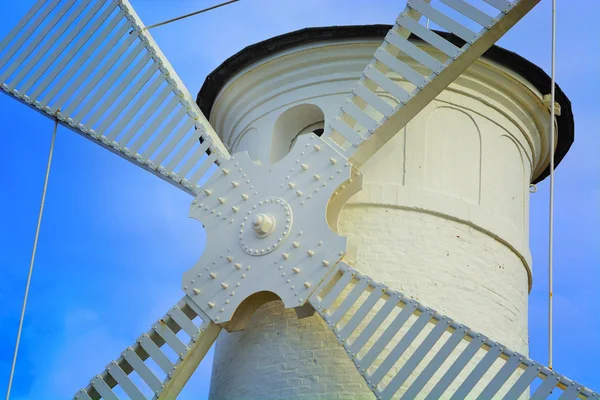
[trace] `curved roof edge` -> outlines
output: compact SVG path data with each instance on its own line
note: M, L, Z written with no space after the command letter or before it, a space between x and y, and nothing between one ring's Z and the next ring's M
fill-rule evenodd
M197 96L196 102L204 114L209 118L215 100L220 90L236 73L255 62L278 52L304 44L333 40L375 38L382 39L392 27L392 25L373 25L337 26L307 28L280 35L254 44L246 47L226 60L207 76L204 83ZM543 94L550 93L551 79L545 71L536 65L515 53L494 45L483 56L516 72L528 81ZM555 156L555 169L562 160L570 148L574 140L574 120L570 101L557 84L556 86L556 101L561 105L561 115L556 117L559 132ZM450 33L435 31L447 40L459 46L464 44L463 40ZM548 165L543 172L533 180L534 185L549 176L550 168Z

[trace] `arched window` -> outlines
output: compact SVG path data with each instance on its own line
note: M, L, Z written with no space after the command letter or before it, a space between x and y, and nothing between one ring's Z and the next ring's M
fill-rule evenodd
M323 134L324 130L324 121L317 121L319 122L312 123L301 130L295 135L290 144L288 152L289 150L290 152L296 142L297 139L302 135L309 133L313 133L317 135L317 136L321 136Z
M319 136L323 133L324 123L324 113L318 106L311 104L302 104L291 107L281 114L274 125L272 137L271 156L271 162L274 163L282 159L290 150L299 136L310 132L314 132Z

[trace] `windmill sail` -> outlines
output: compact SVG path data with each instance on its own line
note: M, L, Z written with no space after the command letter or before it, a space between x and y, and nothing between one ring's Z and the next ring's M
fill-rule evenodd
M193 193L200 180L214 163L218 164L229 158L229 154L185 87L140 20L128 1L76 0L40 0L0 43L0 83L1 91L39 111L74 131L188 192Z
M531 386L531 399L547 399L552 393L562 400L580 399L599 399L600 395L576 383L519 353L515 352L477 332L364 275L344 263L339 263L330 279L325 280L309 298L309 302L326 322L378 399L400 398L405 399L424 398L430 400L445 398L457 399L476 398L481 400L494 398L517 399ZM459 355L449 362L452 352ZM428 382L432 382L432 388L424 388ZM383 333L378 329L383 326L387 326Z
M118 392L124 393L128 398L135 399L159 398L174 399L178 394L215 341L221 329L199 310L194 305L186 296L147 332L140 336L134 345L124 350L120 357L109 363L104 371L93 378L88 386L75 393L74 400L119 399ZM139 379L133 380L133 371Z
M498 0L470 1L460 0L439 0L429 4L431 0L409 0L405 9L400 15L369 63L351 95L342 106L333 120L326 128L323 135L358 168L390 139L528 12L537 4L540 0L518 0L514 1ZM423 16L452 33L462 41L462 46L452 43L428 28ZM432 56L407 39L412 34L426 42L440 53L440 57ZM411 59L417 66L410 66L399 59L405 57ZM382 98L391 96L394 101L388 102Z

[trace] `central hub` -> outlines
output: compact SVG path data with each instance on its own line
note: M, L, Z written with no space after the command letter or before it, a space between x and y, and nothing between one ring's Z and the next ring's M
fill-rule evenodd
M253 228L257 237L264 238L269 235L274 231L275 227L275 218L269 215L265 214L258 214L253 217L252 222Z
M271 253L280 246L289 233L293 222L292 210L289 204L283 198L266 198L253 205L243 218L238 233L240 247L248 254L255 256L259 256Z
M182 288L195 304L215 322L221 324L231 322L238 310L250 310L249 302L240 308L243 302L259 292L272 292L282 300L287 309L304 305L309 297L345 254L346 239L331 230L326 212L329 203L337 207L360 188L361 177L343 157L315 134L306 134L299 137L288 155L275 165L264 166L256 164L245 153L237 154L222 163L219 169L213 173L192 203L190 215L194 218L201 220L206 230L207 241L202 257L183 277Z

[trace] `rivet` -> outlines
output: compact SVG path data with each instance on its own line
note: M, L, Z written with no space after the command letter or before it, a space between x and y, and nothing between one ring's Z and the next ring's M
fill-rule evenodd
M232 295L232 298L235 294L236 293L232 291L230 294L231 297ZM235 285L238 286L240 285Z
M209 309L210 308L214 308L214 303L212 302L208 302Z
M204 189L204 193L207 195L211 195L212 191L208 189Z
M312 257L313 255L314 257L314 251L310 250L309 251L308 249L307 254Z
M246 276L247 275L243 274L242 273L241 278L245 278Z
M294 188L295 187L295 183L291 182L288 182L288 186L291 188Z
M293 267L292 269L294 273L298 274L300 271L301 270L297 267Z
M296 192L297 196L300 196L298 197L302 196L302 191L298 190Z
M320 151L320 149L321 149L319 145L316 144L315 143L314 148L316 151Z
M305 282L304 285L306 288L310 288L311 284L309 282Z
M220 197L219 196L218 201L222 204L224 204L226 200L224 199L226 198Z
M234 211L236 214L239 210L239 208L235 206L232 206L233 213Z
M293 242L292 244L294 248L298 248L299 247L299 243L297 242Z
M229 174L229 170L224 168L223 167L222 171L224 175L225 175Z
M240 268L241 270L241 264L240 263L236 263L235 266L235 268L239 270Z
M322 262L323 266L327 267L329 266L329 262L327 260L323 260Z
M304 164L301 164L301 166L303 170L307 170L308 169L308 165Z
M319 180L320 178L321 177L317 174L314 174L313 177L315 180Z
M228 284L224 282L222 284L221 282L221 286L223 289L227 289L228 288Z
M246 194L242 194L241 196L243 200L248 200L248 195Z
M226 304L229 304L230 302L229 298L228 300L225 301Z
M213 272L211 272L210 275L211 278L214 279L215 279L217 275Z
M286 253L283 253L282 256L284 259L288 259L289 257L290 256Z
M232 181L231 183L234 188L237 188L239 185L239 183L235 181Z
M334 158L333 157L329 158L329 161L332 163L330 164L334 164L338 161Z
M193 291L195 295L199 295L200 294L200 290L198 288L194 288Z
M226 258L228 262L232 262L233 261L233 257L231 256L227 256Z

